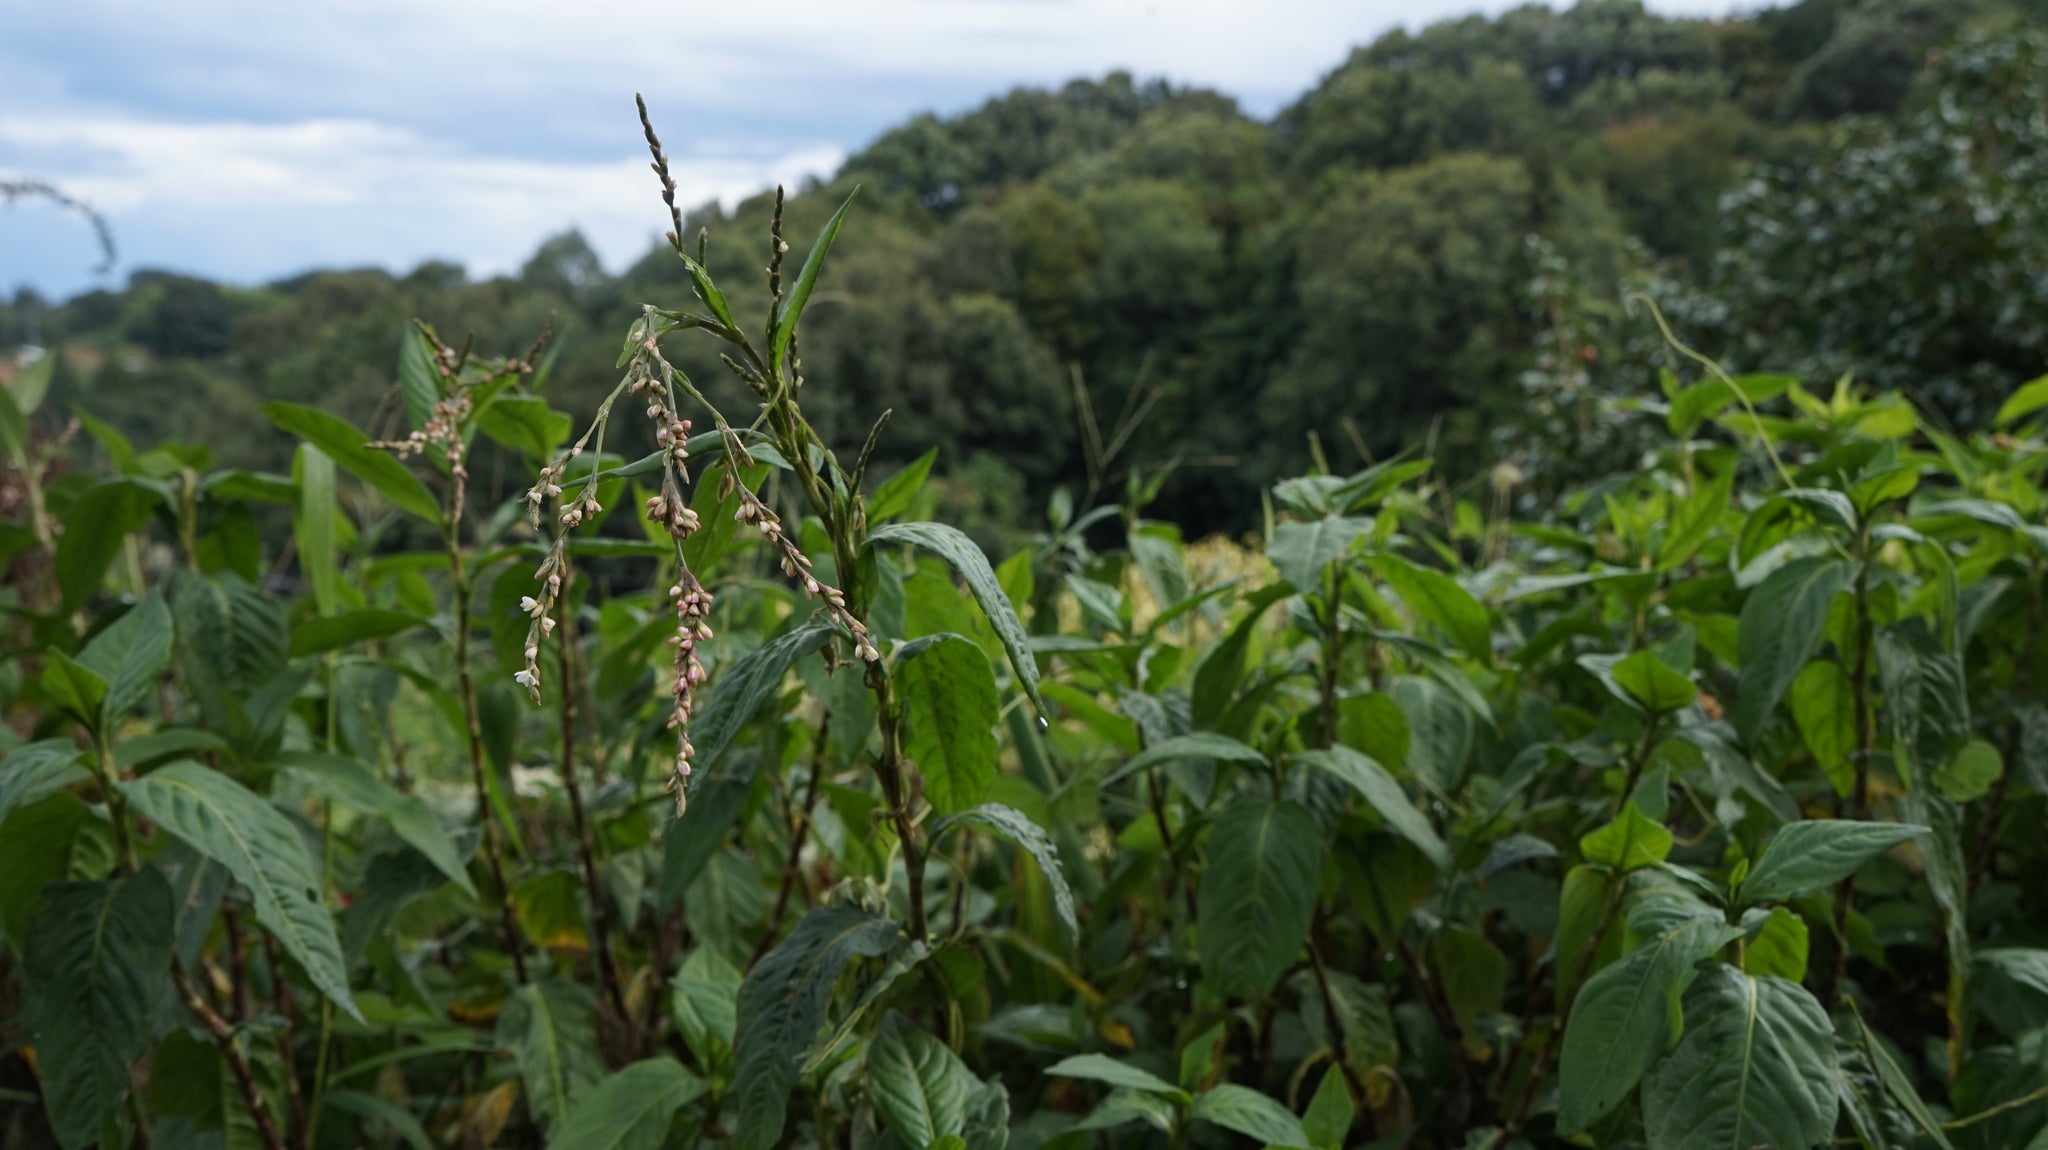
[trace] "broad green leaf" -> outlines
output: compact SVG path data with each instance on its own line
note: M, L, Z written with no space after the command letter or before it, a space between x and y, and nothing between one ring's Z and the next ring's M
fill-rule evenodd
M1619 872L1633 871L1662 862L1668 855L1674 843L1674 837L1662 824L1648 819L1632 801L1626 804L1617 818L1583 837L1580 842L1581 855L1587 862L1602 865Z
M428 337L417 324L407 324L402 335L397 369L400 394L411 429L419 430L431 419L434 407L442 397L442 374L435 360L434 349Z
M1198 1090L1214 1071L1229 1029L1227 1022L1218 1022L1186 1044L1179 1054L1179 1082L1184 1090Z
M1670 570L1689 562L1712 534L1729 508L1733 492L1736 469L1732 466L1723 468L1718 476L1696 485L1691 495L1677 507L1657 552L1657 566L1662 570Z
M1312 813L1294 803L1241 803L1224 809L1215 819L1206 846L1207 867L1201 882L1197 920L1197 947L1205 980L1217 995L1256 996L1271 990L1302 948L1314 911L1324 847L1322 832Z
M980 1085L962 1061L938 1039L892 1010L885 1018L868 1048L866 1066L866 1096L885 1123L910 1146L929 1147L941 1137L963 1133L970 1097Z
M287 711L306 672L290 673L287 664L288 630L282 604L234 574L204 576L180 570L173 578L171 603L177 626L177 654L186 682L198 702L207 726L226 736L243 758L254 763L272 754L281 740Z
M1783 538L1796 522L1796 516L1803 514L1819 524L1846 533L1856 530L1858 516L1849 497L1840 492L1827 489L1794 487L1773 496L1746 518L1736 551L1742 563L1748 563L1764 552L1770 544Z
M913 501L924 485L938 454L938 448L933 447L879 485L867 503L867 516L870 523L882 523L909 510Z
M530 1109L547 1126L557 1126L572 1103L587 1099L605 1072L596 1049L596 999L589 990L562 977L517 987L505 1001L495 1028L496 1047L511 1052L519 1067Z
M415 899L446 887L447 877L433 864L410 846L377 853L369 861L355 896L344 917L341 932L344 955L352 962L359 961L367 952L373 942L384 936L395 915Z
M827 624L806 625L765 644L714 676L713 682L691 725L691 738L697 753L694 763L700 776L716 769L735 738L768 699L779 691L785 674L801 658L819 649L833 632Z
M937 820L930 829L933 840L951 827L962 825L979 826L1011 841L1030 855L1045 878L1052 894L1055 911L1070 942L1078 940L1079 926L1073 895L1062 869L1055 846L1045 830L1016 809L997 803L986 803Z
M1467 1049L1476 1057L1489 1045L1480 1035L1481 1018L1502 1011L1504 991L1510 973L1506 956L1476 929L1452 923L1439 930L1431 941L1442 995L1466 1040Z
M1406 714L1390 695L1378 690L1364 694L1352 695L1339 700L1338 736L1341 742L1381 764L1405 764L1408 760L1413 738Z
M857 957L877 957L890 951L901 934L896 923L845 905L814 909L748 973L739 990L736 1054L732 1093L738 1110L734 1144L742 1150L769 1150L782 1139L789 1093L797 1078L800 1057L818 1035L834 983L847 965Z
M1334 746L1327 749L1303 752L1296 756L1297 761L1329 774L1348 785L1376 811L1391 830L1417 847L1440 869L1448 869L1451 861L1448 849L1426 816L1415 807L1394 777L1375 760L1346 746Z
M15 809L38 801L50 793L73 785L90 777L82 762L79 748L68 738L42 740L17 747L0 757L0 824L4 824Z
M174 631L171 613L160 596L152 594L91 640L76 658L78 663L97 674L108 686L99 719L102 730L109 730L147 697L169 665Z
M542 399L528 396L506 395L494 399L476 419L476 428L493 440L535 462L547 461L572 432L572 420L568 415L554 410Z
M696 776L691 791L687 816L669 821L664 832L662 846L661 901L664 908L680 900L727 837L746 802L752 786L752 778L739 779L722 772L708 777Z
M1356 1105L1341 1069L1333 1066L1324 1073L1322 1080L1301 1120L1310 1147L1325 1150L1342 1146L1356 1116Z
M125 1145L126 1138L101 1132L119 1130L131 1078L130 1066L151 1044L160 1000L169 984L173 910L170 890L159 871L149 867L114 883L61 883L47 890L48 907L31 924L24 953L25 1009L52 1127L67 1150L92 1144Z
M1450 576L1442 572L1417 566L1396 555L1383 553L1371 557L1368 564L1416 614L1440 627L1453 643L1481 662L1490 662L1492 658L1492 633L1489 611Z
M850 192L847 198L829 220L815 241L787 297L782 303L771 337L770 356L771 369L780 371L802 314L821 274L824 263L855 194Z
M305 971L315 986L352 1017L362 1021L348 991L347 970L329 913L323 901L320 872L308 852L304 838L282 813L226 776L193 762L176 762L120 786L134 810L224 867L248 890L259 921Z
M1435 679L1405 676L1393 681L1389 694L1405 715L1410 733L1409 764L1417 775L1442 795L1454 792L1462 782L1474 742L1473 713L1454 691Z
M1781 905L1764 912L1755 907L1744 914L1744 922L1750 933L1742 949L1742 968L1753 976L1775 976L1798 982L1805 977L1809 953L1809 932L1803 919Z
M101 676L60 652L53 650L46 654L40 685L53 702L97 732L100 726L103 706L108 694L108 684Z
M1741 932L1710 918L1683 922L1594 974L1577 994L1564 1036L1559 1065L1559 1133L1568 1136L1584 1131L1626 1098L1671 1040L1677 997L1697 964Z
M731 1054L737 1027L736 1001L743 974L709 946L699 946L689 955L670 982L672 1017L685 1043L704 1065L722 1065Z
M311 587L315 606L320 615L330 615L341 609L342 597L337 550L339 545L336 475L334 461L310 443L300 443L294 455L293 472L298 494L293 509L293 528L300 570Z
M1930 1139L1943 1150L1955 1150L1939 1121L1928 1107L1904 1070L1892 1056L1885 1044L1863 1019L1859 1011L1854 1016L1857 1042L1887 1091L1911 1119L1922 1135Z
M1261 768L1268 764L1264 754L1236 739L1212 732L1194 732L1170 737L1147 748L1110 771L1103 779L1104 786L1138 772L1160 765L1191 760L1211 760Z
M1302 1023L1312 1046L1335 1054L1339 1034L1331 1028L1332 1015L1341 1029L1341 1036L1352 1067L1362 1080L1370 1080L1401 1061L1401 1044L1392 1009L1389 987L1381 983L1370 983L1346 971L1333 968L1320 977L1312 970L1300 970L1289 981L1302 1006Z
M1151 1073L1100 1054L1084 1054L1067 1057L1043 1072L1052 1076L1088 1079L1185 1103L1191 1098L1187 1093Z
M1258 590L1245 600L1241 616L1224 636L1210 648L1196 668L1192 692L1192 715L1197 725L1211 727L1223 716L1243 679L1248 654L1266 610L1289 595L1289 587L1273 586Z
M582 885L576 874L566 869L553 869L530 875L515 884L510 895L522 934L536 946L578 952L589 949L590 938L582 901Z
M1972 739L1952 760L1935 770L1934 783L1950 800L1960 803L1969 802L1988 794L2005 770L2005 765L1997 748L1984 739Z
M434 1144L410 1110L375 1095L351 1090L331 1090L324 1097L328 1105L357 1117L386 1125L413 1150L433 1150Z
M1837 1118L1837 1063L1831 1027L1819 1003L1799 985L1777 978L1753 979L1729 967L1717 964L1696 980L1682 1002L1687 1031L1678 1046L1652 1068L1642 1083L1642 1110L1648 1144L1664 1150L1807 1150L1830 1139Z
M0 449L16 469L26 469L29 461L30 430L26 413L18 400L16 392L10 387L0 386Z
M373 1095L366 1095L360 1091L329 1091L325 1099L332 1108L371 1121L380 1121L391 1128L391 1132L414 1150L434 1150L434 1141L426 1135L426 1129L409 1109Z
M400 793L358 762L337 755L313 752L293 752L280 757L277 765L294 772L320 793L358 812L383 820L404 840L432 862L434 866L471 896L477 895L461 855L439 817L419 796Z
M115 864L115 844L110 826L78 797L59 791L17 808L0 827L0 923L13 949L18 953L28 937L28 926L45 905L43 893L51 884L69 880L97 880L108 876Z
M1759 374L1733 377L1733 385L1720 379L1711 379L1685 388L1672 397L1667 415L1667 424L1673 434L1689 438L1705 420L1716 416L1729 406L1745 398L1752 406L1782 394L1798 380L1795 376Z
M1553 949L1559 960L1553 984L1553 998L1561 1011L1570 1000L1573 993L1590 976L1619 957L1625 930L1605 912L1610 898L1616 897L1621 879L1593 866L1581 865L1568 870L1560 892L1557 935ZM1595 941L1594 928L1604 921L1608 925Z
M1776 570L1748 595L1738 623L1739 692L1733 718L1739 736L1745 744L1753 743L1768 717L1807 662L1826 625L1830 600L1849 586L1855 570L1849 562L1829 556L1794 560Z
M923 777L927 799L940 814L965 810L985 798L997 772L997 741L993 730L1001 709L993 672L982 649L961 635L945 634L915 640L903 649L894 669L906 727L904 749Z
M1778 830L1741 884L1738 893L1744 905L1784 901L1796 895L1832 885L1848 877L1874 857L1929 830L1926 826L1829 819L1798 821Z
M341 649L356 643L391 638L424 624L427 620L407 612L378 608L365 608L334 615L308 618L291 629L289 655L295 658Z
M1174 1104L1166 1098L1139 1090L1120 1088L1111 1092L1094 1110L1070 1127L1070 1131L1110 1130L1137 1121L1142 1121L1164 1133L1173 1132L1177 1119Z
M1616 662L1611 671L1615 680L1632 700L1654 714L1668 713L1689 705L1697 696L1697 690L1686 676L1666 663L1650 650L1640 650Z
M1257 1091L1235 1084L1222 1084L1196 1097L1189 1113L1191 1118L1216 1124L1270 1146L1308 1147L1310 1140L1299 1119L1278 1102Z
M1007 1150L1009 1138L1010 1105L1008 1093L1000 1078L993 1077L980 1085L970 1098L963 1140L966 1150Z
M1046 710L1038 689L1038 672L1027 635L1013 605L1003 591L980 548L957 529L938 523L919 522L886 525L871 532L864 546L899 544L916 546L935 553L953 567L965 581L1008 654L1021 688L1041 714Z
M45 399L54 376L58 358L56 354L44 354L33 362L19 366L14 377L4 389L17 410L24 417L35 413Z
M120 477L103 481L83 492L61 518L65 531L58 539L53 568L65 607L83 606L97 589L116 555L120 552L126 536L148 525L167 498L158 485L132 477Z
M1358 538L1371 531L1373 521L1363 518L1337 516L1305 521L1287 521L1276 526L1267 549L1267 557L1286 581L1300 592L1327 595L1326 571L1329 564L1347 553Z
M548 1144L549 1150L658 1150L665 1145L676 1112L707 1092L707 1084L671 1058L657 1057L627 1065L572 1100Z
M1994 424L2002 428L2028 415L2048 406L2048 376L2043 376L2020 386L2004 401L1994 417Z
M368 437L345 420L312 407L282 402L264 404L264 415L280 427L303 438L400 508L436 525L442 520L439 504L426 486L393 455L367 446Z
M1789 693L1794 720L1810 753L1838 794L1847 795L1853 786L1854 771L1849 759L1855 743L1855 713L1853 689L1848 676L1834 661L1820 660L1806 665L1794 679Z
M1978 964L1997 972L2048 1004L2048 950L2027 948L2006 947L1980 950L1973 956Z
M1930 773L1960 751L1972 733L1965 667L1960 652L1945 649L1921 628L1896 627L1879 630L1874 645L1896 766L1909 786L1914 786L1922 770Z

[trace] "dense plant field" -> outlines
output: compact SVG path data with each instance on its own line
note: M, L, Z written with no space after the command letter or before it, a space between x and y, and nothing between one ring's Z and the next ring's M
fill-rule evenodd
M870 476L868 447L820 442L807 415L799 327L845 207L798 267L775 222L764 310L725 295L704 269L703 239L670 235L695 299L630 316L618 386L582 435L546 401L547 345L495 359L409 329L399 388L413 433L387 444L316 408L273 403L269 418L302 439L291 476L211 469L204 446L136 447L84 415L102 469L79 469L27 376L0 406L8 472L7 752L0 769L0 1142L34 1146L824 1146L961 1150L1094 1146L2013 1147L2048 1143L2048 714L2040 700L2048 379L2014 390L1988 432L1938 428L1897 395L1722 371L1706 360L1624 416L1662 430L1641 464L1539 509L1458 500L1418 456L1273 486L1262 549L1199 543L1144 515L1158 476L1132 473L1118 503L1054 502L1038 544L994 563L955 529L923 519L932 459ZM465 498L476 436L528 457L539 481L500 507ZM670 356L686 340L712 344L759 407L720 414Z

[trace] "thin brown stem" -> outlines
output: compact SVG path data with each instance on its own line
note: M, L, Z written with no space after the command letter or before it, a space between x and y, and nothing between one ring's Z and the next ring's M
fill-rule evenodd
M801 870L802 849L807 840L823 771L823 760L832 714L827 710L823 715L816 733L805 790L800 804L792 809L789 828L789 844L777 895L768 924L749 959L747 966L750 970L770 949L778 935Z
M173 979L187 1007L214 1038L237 1083L267 1150L286 1150L273 1122L267 1106L246 1059L235 1042L233 1027L208 1004L184 969L174 960L172 970Z
M1323 1001L1326 1024L1330 1031L1336 1061L1354 1097L1362 1103L1367 1097L1367 1091L1352 1062L1347 1030L1337 1006L1323 955L1315 940L1315 931L1312 927L1307 944L1314 975ZM1316 914L1319 920L1323 914L1319 904Z
M248 1019L253 1013L252 994L247 976L243 937L239 925L239 917L232 905L224 902L222 913L231 989L231 1009L236 1020Z
M459 700L465 716L465 732L474 792L483 834L483 847L499 900L502 941L512 961L517 981L523 985L529 981L522 939L503 862L501 836L490 801L480 713L470 663L470 636L473 606L473 592L455 534L459 526L451 520L444 525L455 595L455 619L454 654Z
M611 943L610 918L596 861L593 836L576 771L578 670L574 606L565 605L561 615L557 665L560 676L560 772L569 801L593 932L596 964L608 999L622 1024L630 1026L632 1014L625 1003ZM571 576L567 562L561 566L562 592L566 602Z

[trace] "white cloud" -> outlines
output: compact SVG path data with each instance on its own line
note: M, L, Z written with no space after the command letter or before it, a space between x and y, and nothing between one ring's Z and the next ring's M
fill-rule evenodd
M163 262L243 279L269 278L323 261L405 267L425 257L452 258L483 274L515 269L543 235L578 226L613 268L642 254L665 219L643 152L603 163L555 162L466 153L456 143L361 120L320 120L282 124L227 123L177 124L108 116L0 116L0 151L17 171L57 172L65 189L108 214L127 248L126 266ZM673 157L680 198L687 203L732 202L769 184L830 172L844 159L841 148L815 143L767 156ZM171 244L148 230L178 220Z

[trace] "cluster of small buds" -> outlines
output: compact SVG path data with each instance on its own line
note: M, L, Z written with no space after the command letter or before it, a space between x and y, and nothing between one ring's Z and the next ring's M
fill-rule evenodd
M654 340L650 337L643 346L634 366L635 377L629 387L629 394L646 399L645 415L656 427L655 437L658 447L668 451L675 466L679 482L688 483L687 463L690 458L687 443L693 424L691 420L682 417L670 408L666 385L647 369L647 359L660 357Z
M519 606L530 618L529 632L524 645L524 668L514 675L515 682L527 689L536 705L541 701L538 659L542 642L557 624L551 613L563 587L566 564L562 543L558 542L536 571L535 577L541 588L540 596L523 596Z
M467 473L463 463L463 442L460 429L471 411L471 402L466 390L459 391L435 403L425 424L401 440L371 442L365 446L392 452L401 457L421 456L431 450L442 450L452 474L457 478L467 478Z
M811 561L788 536L775 512L742 485L736 488L739 493L739 505L733 516L738 522L755 525L764 537L781 551L781 567L785 575L798 581L807 595L822 600L835 620L853 636L855 657L869 663L878 663L881 657L864 624L847 609L844 593L813 575Z
M667 726L676 732L677 744L673 771L664 788L675 796L677 817L681 817L686 809L688 780L691 774L694 749L690 739L690 724L694 711L695 691L707 680L707 674L698 656L698 644L714 638L709 619L714 599L712 592L702 586L685 566L668 592L677 616L675 632L668 641L674 649L670 715Z
M525 493L524 498L527 505L529 522L537 528L546 499L560 497L563 490L560 482L566 470L567 458L542 467L533 486Z
M696 511L685 502L680 492L673 487L665 484L662 492L647 498L644 505L647 518L651 521L660 524L678 541L686 539L700 527L700 519Z

